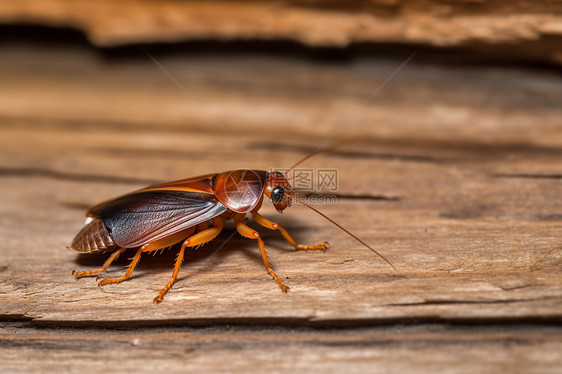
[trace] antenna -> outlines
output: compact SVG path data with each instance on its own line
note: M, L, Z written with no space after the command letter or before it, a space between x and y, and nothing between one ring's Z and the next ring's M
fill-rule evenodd
M395 271L397 271L396 267L385 257L377 251L371 247L362 240L329 217L315 208L304 202L293 195L287 195L287 196L312 210L326 219L342 230L362 244L389 264Z

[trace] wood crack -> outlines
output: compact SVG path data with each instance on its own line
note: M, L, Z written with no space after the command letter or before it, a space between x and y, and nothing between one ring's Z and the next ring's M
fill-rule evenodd
M188 126L160 123L156 126L152 123L144 123L98 118L94 120L74 118L49 118L29 116L13 116L1 115L0 119L3 129L13 128L19 129L24 122L26 129L41 129L74 131L78 131L90 130L94 132L98 132L104 130L115 132L125 132L136 131L152 133L186 134L193 133L215 133L216 131L211 127L203 125L197 126L197 123L192 123Z
M523 302L531 302L558 299L561 297L553 296L551 297L534 298L516 299L490 300L430 300L422 302L411 303L407 303L385 304L384 306L394 307L417 306L441 305L468 304L501 304Z
M313 196L323 198L334 197L339 200L339 199L346 200L362 200L385 201L398 201L402 198L395 196L376 195L360 194L352 194L330 193L320 193L308 192L306 193L299 193L299 196L303 196L308 197Z
M431 163L440 163L443 161L433 157L422 155L410 155L395 153L380 153L353 151L336 149L324 154L329 157L336 157L348 159L369 159L392 160ZM249 145L251 149L259 149L283 151L291 151L305 154L309 154L316 151L315 147L301 145L280 143L276 142L255 142Z
M542 174L528 173L530 174L522 173L516 173L512 174L506 173L494 173L496 174L491 174L492 177L499 178L510 178L533 179L562 179L562 174Z
M124 177L90 174L82 174L66 173L47 169L37 168L12 168L0 167L0 177L11 177L34 178L39 177L59 180L72 181L103 183L122 184L140 184L145 185L159 183L156 180L148 179Z
M505 317L497 318L492 316L474 317L443 317L436 315L393 317L340 319L320 319L312 316L299 318L295 317L233 317L180 319L125 320L53 320L42 317L30 317L24 314L17 315L12 314L8 315L0 315L0 322L21 322L30 323L30 326L44 328L106 329L148 329L171 328L220 328L226 326L285 329L308 329L359 328L383 326L400 326L426 324L445 323L449 325L478 324L484 326L488 324L523 324L548 325L562 321L562 314L543 315L539 318L531 315ZM402 304L401 306L414 306L419 304Z

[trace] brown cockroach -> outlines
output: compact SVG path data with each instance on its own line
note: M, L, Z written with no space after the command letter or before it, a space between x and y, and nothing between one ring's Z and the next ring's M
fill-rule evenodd
M69 248L79 253L94 253L113 251L101 269L86 271L73 270L72 274L78 279L105 271L116 258L128 248L138 248L124 275L113 279L98 278L100 286L125 281L131 276L143 252L150 252L166 248L183 241L173 271L171 279L153 301L158 304L176 280L187 248L195 247L211 241L222 231L224 220L233 219L237 230L244 237L257 240L264 265L284 293L289 289L274 272L269 262L263 241L258 232L243 223L248 212L256 223L271 230L278 230L294 248L304 250L323 250L328 248L328 242L312 245L298 244L283 227L258 213L265 197L269 198L278 212L282 213L294 200L306 206L327 219L353 237L394 267L386 258L334 221L298 198L294 193L288 180L283 173L258 170L241 169L205 175L147 187L95 206L88 210L86 226L76 235ZM319 151L296 163L292 169Z

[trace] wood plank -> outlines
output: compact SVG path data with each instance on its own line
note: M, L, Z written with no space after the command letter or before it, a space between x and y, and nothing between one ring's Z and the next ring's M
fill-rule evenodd
M90 329L43 329L27 328L17 323L2 323L0 331L0 367L3 372L27 372L39 369L44 373L61 372L77 373L87 371L110 372L114 371L146 373L161 369L170 372L195 371L205 373L223 372L226 364L229 372L253 373L258 372L308 372L318 370L329 373L398 372L436 371L448 373L471 372L556 372L560 369L561 332L559 327L533 326L482 326L478 327L425 325L380 327L353 329L288 329L269 327L211 327L194 329L185 327L120 329L116 330Z
M311 46L332 47L346 47L354 43L390 43L439 47L454 47L474 52L479 60L484 58L560 64L562 60L559 47L562 38L561 21L562 7L558 2L549 0L521 0L516 2L494 1L469 1L447 2L436 0L401 1L393 0L376 0L359 2L294 0L256 1L241 0L233 1L121 0L98 0L94 2L85 0L4 0L0 6L0 22L6 24L26 24L69 27L82 31L91 42L99 46L111 46L158 42L163 43L186 41L291 41Z
M102 256L79 256L64 249L81 226L86 207L150 183L242 167L264 169L286 167L321 143L402 61L359 60L350 64L326 65L290 59L283 62L262 56L238 56L227 61L210 57L168 56L160 60L248 150L246 154L145 56L128 60L99 59L88 50L8 47L1 63L0 144L2 265L0 280L0 316L26 316L42 324L111 326L125 320L133 324L185 324L266 321L277 323L364 325L392 321L559 320L562 300L561 250L560 243L562 200L560 77L553 73L510 69L420 65L411 63L343 128L337 139L361 136L363 141L310 161L306 166L336 168L339 173L338 203L319 208L391 259L397 272L345 234L302 207L293 207L281 216L266 206L266 215L278 221L304 243L333 242L326 254L294 251L275 233L263 232L274 267L292 289L283 295L264 270L255 243L236 237L228 240L232 226L215 242L189 254L179 279L161 306L150 302L170 276L174 252L144 259L131 281L99 289L92 278L76 282L70 274L72 269L95 269L104 261ZM127 262L125 257L108 272L118 276Z
M263 213L288 229L300 242L313 243L329 240L333 246L325 253L293 251L277 233L261 230L272 264L292 290L283 295L266 273L255 244L234 234L231 223L216 241L188 254L177 282L160 306L150 302L169 278L176 250L144 257L130 282L98 289L94 279L73 280L71 269L98 269L106 255L78 255L64 249L82 225L84 211L93 204L154 182L237 168L285 168L320 145L404 60L365 57L339 64L250 54L222 57L179 53L156 57L245 148L245 152L142 53L124 59L77 46L3 44L0 65L0 310L0 372L169 371L228 372L422 372L557 372L561 366L562 254L560 243L562 224L562 169L561 78L556 72L411 62L344 125L334 138L360 140L309 161L304 167L338 169L337 203L317 206L389 258L399 270L395 271L351 238L303 207L294 206L281 215L267 205ZM129 256L123 256L108 272L111 277L121 274Z

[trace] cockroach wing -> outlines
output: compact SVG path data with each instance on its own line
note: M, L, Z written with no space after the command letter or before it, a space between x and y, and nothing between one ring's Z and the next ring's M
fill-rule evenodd
M228 209L211 194L184 191L156 190L154 191L141 191L123 196L96 207L90 214L101 218L116 244L122 247L129 248L141 246L169 236L173 234L207 221L225 212Z

